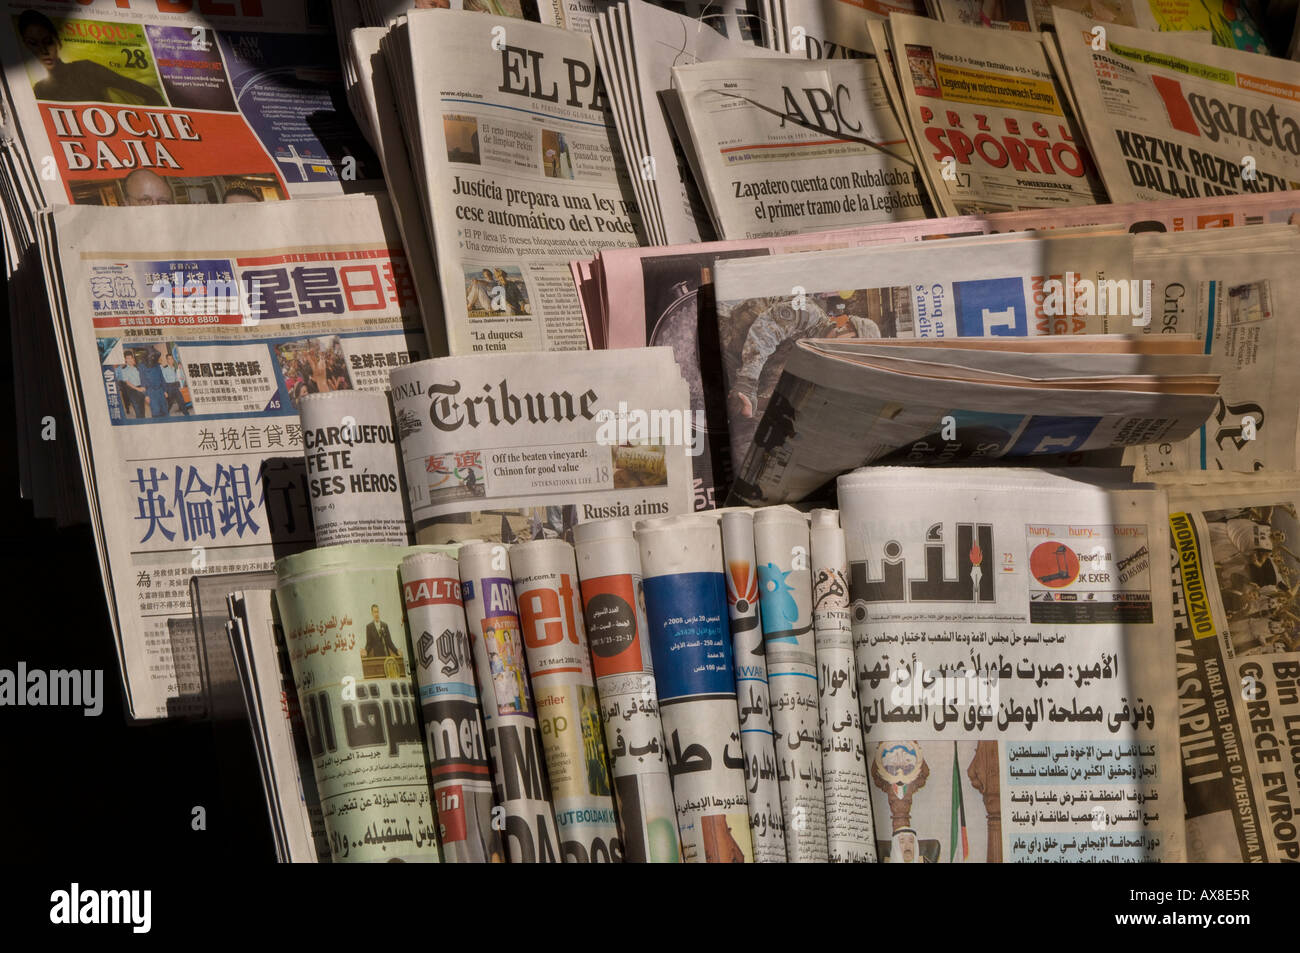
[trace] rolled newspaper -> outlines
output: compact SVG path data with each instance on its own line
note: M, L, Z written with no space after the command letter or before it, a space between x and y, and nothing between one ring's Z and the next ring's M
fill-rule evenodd
M387 393L345 390L310 394L301 397L300 410L304 452L317 547L353 543L379 543L402 546L410 540L402 488L396 435Z
M822 758L829 858L833 862L876 862L877 856L871 808L871 791L859 707L854 647L850 621L848 571L845 537L836 510L818 509L811 512L811 552L813 613L822 740Z
M479 542L462 545L458 557L464 607L477 675L490 760L493 768L496 804L502 809L507 853L511 862L559 862L558 841L538 723L529 684L506 546Z
M605 731L625 862L680 862L681 854L676 812L666 757L644 607L644 597L639 551L630 526L626 521L612 520L579 524L574 531L585 623Z
M786 863L785 833L774 749L765 646L760 620L758 574L754 548L753 511L738 509L720 513L723 549L727 570L725 575L741 740L745 758L745 772L755 863Z
M332 858L334 862L399 861L438 862L437 832L410 659L410 651L397 569L405 548L375 545L343 545L312 550L283 558L276 563L276 597L304 722Z
M504 850L498 830L493 825L493 791L479 699L475 684L473 655L467 634L457 559L448 554L421 552L406 556L401 563L403 595L414 651L415 665L443 862L503 862Z
M712 516L675 517L638 523L635 532L641 558L649 635L684 860L688 862L753 862L753 852L730 643L720 533Z
M803 514L786 505L757 510L754 519L755 546L760 584L761 617L767 655L775 751L786 832L787 859L791 862L827 862L828 852L821 757L821 726L818 701L815 638L813 631L808 524Z
M581 609L578 575L573 547L560 539L526 541L511 547L510 558L525 650L533 685L562 855L565 862L619 862L624 857L612 795L598 700Z

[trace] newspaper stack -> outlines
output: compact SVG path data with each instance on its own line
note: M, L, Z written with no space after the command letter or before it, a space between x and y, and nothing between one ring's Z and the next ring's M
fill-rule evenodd
M603 81L609 91L622 151L627 160L649 243L654 245L692 242L713 237L707 207L697 190L686 156L675 143L667 104L660 101L660 94L671 89L673 67L703 61L744 57L769 57L777 55L756 45L757 35L731 36L706 25L716 21L697 21L638 0L614 4L593 21L593 39Z
M288 4L216 4L228 13L161 11L190 9L190 4L76 7L48 0L36 3L5 0L6 28L0 31L0 60L4 65L4 132L3 207L13 352L24 357L14 364L21 493L33 501L35 513L67 522L85 518L72 440L58 438L72 429L55 372L58 359L36 249L39 210L66 205L142 206L163 204L248 203L332 195L378 184L379 167L343 103L336 42L318 7Z
M409 165L401 164L395 143L385 138L383 149L396 194L418 197L426 236L408 243L434 249L451 354L580 349L586 345L579 308L568 273L568 260L603 248L639 245L640 227L635 201L620 160L590 38L552 27L463 11L416 10L379 41L391 83L393 108L377 75L373 84L378 127L399 120ZM401 226L409 237L418 231L416 213L404 207ZM408 167L413 187L401 178Z
M404 254L385 198L360 196L309 202L275 202L194 209L167 206L130 210L64 207L40 217L60 357L130 713L140 720L178 714L179 692L168 636L169 621L190 618L189 579L196 574L269 569L275 557L312 544L313 533L298 406L306 394L352 389L386 390L391 369L429 356L410 274L417 267Z

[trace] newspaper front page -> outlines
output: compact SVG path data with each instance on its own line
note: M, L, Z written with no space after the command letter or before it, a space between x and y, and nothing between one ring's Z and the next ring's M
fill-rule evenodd
M1108 197L1085 146L1082 133L1052 72L1038 34L1004 31L992 37L986 30L894 14L887 25L906 114L918 144L919 157L938 206L945 215L1105 203Z
M1300 857L1295 819L1300 810L1300 738L1296 729L1300 724L1300 616L1295 602L1300 580L1300 514L1300 483L1294 474L1285 479L1169 489L1173 614L1183 791L1187 813L1187 859L1217 862L1296 862Z
M833 227L926 217L927 201L915 157L889 102L875 62L857 59L813 64L803 61L724 60L674 68L673 78L703 177L703 185L722 239L754 238Z
M639 245L639 218L618 150L590 39L552 27L467 12L422 9L408 16L409 58L422 153L421 161L451 350L455 354L586 348L580 309L568 272L568 260L605 248Z
M309 5L251 2L205 5L191 13L191 3L156 3L133 0L79 4L5 1L0 43L8 96L44 205L135 205L257 202L330 194L382 176L377 162L344 103L338 51L327 14Z
M1179 707L1170 673L1176 661L1169 640L1172 610L1163 568L1168 555L1163 492L1114 489L1043 471L927 471L874 468L840 477L839 496L847 542L856 660L879 852L889 863L1182 861L1185 857L1182 790L1179 780Z
M420 543L437 543L483 539L511 542L548 536L570 538L574 524L593 519L634 518L690 512L688 393L667 347L634 352L583 352L569 355L564 363L539 361L532 354L440 358L401 369L391 378L413 525Z
M1287 63L1268 57L1199 43L1184 34L1151 32L1108 24L1096 35L1097 24L1078 14L1060 10L1056 18L1061 56L1088 133L1100 174L1113 201L1119 202L1286 190L1300 187L1300 87Z
M274 556L313 544L299 405L304 395L346 389L385 390L390 369L426 355L409 269L384 199L357 197L202 210L202 227L194 228L196 211L159 207L127 213L68 206L53 213L61 278L64 351L96 531L130 712L136 719L158 718L173 713L178 693L167 632L167 620L191 615L187 586L193 574L270 569Z

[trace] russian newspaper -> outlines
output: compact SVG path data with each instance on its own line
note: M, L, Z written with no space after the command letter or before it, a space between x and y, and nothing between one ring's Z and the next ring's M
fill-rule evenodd
M416 539L422 543L462 542L473 539L511 542L547 537L571 538L573 525L592 519L635 518L691 512L689 396L668 347L637 351L575 352L563 363L538 361L535 355L482 355L433 359L400 369L391 377L401 451Z
M397 89L411 108L407 144L422 175L452 353L581 349L586 347L580 309L568 272L568 260L610 247L637 246L639 222L629 182L620 166L610 117L589 38L552 27L461 11L417 10L394 32L392 48L405 62L388 61L409 87Z
M1084 121L1099 172L1112 199L1118 202L1284 190L1300 187L1300 88L1287 61L1199 43L1184 34L1151 32L1107 24L1101 27L1081 15L1061 10L1057 17L1059 46L1066 73Z
M853 635L879 855L892 863L1003 862L1179 862L1185 859L1183 806L1179 770L1179 706L1172 681L1171 602L1162 569L1168 557L1164 493L1154 489L1125 489L1112 470L1072 476L1032 470L926 471L875 467L839 478L841 518L846 534Z
M673 80L716 231L724 239L755 238L836 227L926 217L928 204L913 153L891 107L874 60L858 59L818 63L816 68L804 60L765 61L741 58L674 67Z
M165 717L176 708L178 693L168 637L168 620L191 616L187 586L192 574L271 569L274 556L313 544L298 406L305 394L347 389L386 390L389 370L427 355L408 265L384 198L358 196L194 210L166 207L125 211L71 206L50 213L49 257L59 265L51 296L58 309L60 345L129 710L138 719Z
M886 26L906 115L918 145L920 161L937 207L944 215L1104 203L1108 197L1094 168L1079 127L1052 72L1039 34L1008 31L997 34L995 44L984 29L894 14Z

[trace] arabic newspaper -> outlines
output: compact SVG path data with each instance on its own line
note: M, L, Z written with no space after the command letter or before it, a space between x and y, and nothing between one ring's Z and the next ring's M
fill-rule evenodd
M760 598L758 568L754 547L753 514L749 509L728 509L718 512L726 569L726 584L741 739L745 760L745 774L755 863L786 863L785 820L782 812L771 716L770 690L764 637L760 619Z
M573 546L561 539L534 539L511 546L510 559L524 645L536 703L563 862L621 862L624 858L612 793L599 705L583 617L579 580Z
M668 347L635 352L575 352L561 365L537 361L533 355L482 355L433 359L401 369L391 377L412 518L418 541L432 543L484 539L513 540L570 535L573 525L586 520L690 512L687 393Z
M1295 862L1300 856L1294 817L1300 809L1300 780L1296 776L1297 750L1295 725L1300 723L1300 702L1296 688L1300 672L1300 619L1295 600L1300 578L1300 516L1296 513L1300 487L1293 473L1289 478L1169 489L1173 606L1183 794L1186 803L1188 860L1224 862Z
M635 530L641 560L650 643L684 861L699 863L749 863L754 861L735 683L726 619L727 607L720 533L711 516L663 517L638 523Z
M333 862L438 862L440 855L406 625L398 568L407 548L357 544L311 550L278 560L276 597L303 716Z
M191 574L270 569L274 556L313 543L298 405L305 394L347 389L383 390L390 369L426 355L407 262L384 198L355 197L195 209L160 207L126 211L66 206L53 212L51 244L61 351L93 517L130 713L138 719L165 717L177 695L166 621L191 613L186 587Z
M1106 24L1100 40L1093 35L1094 21L1060 10L1057 21L1060 52L1073 93L1079 105L1100 174L1113 200L1121 202L1284 190L1300 188L1300 92L1288 63L1268 57L1199 43L1182 34L1151 32Z
M405 557L400 564L403 597L414 650L415 674L443 862L458 863L502 862L505 858L498 826L493 825L492 782L461 592L458 563L450 553L418 552Z
M389 67L406 65L412 123L407 123L408 145L421 169L452 353L585 349L580 308L568 275L567 261L607 247L639 245L639 220L625 172L621 169L612 125L589 38L552 27L467 12L418 9L388 37L404 60Z
M828 858L824 788L821 759L822 742L812 601L808 522L804 515L789 507L773 507L757 510L754 515L755 550L760 584L760 604L769 682L773 741L784 821L787 858L789 862L826 862Z
M494 800L504 813L504 840L511 863L560 863L559 844L539 726L527 668L507 549L499 544L476 542L461 546L458 556L468 633L471 642L494 785Z
M374 543L405 546L409 541L397 449L397 440L388 396L382 392L344 391L337 390L303 394L299 402L308 491L312 502L312 519L317 547L347 543Z
M810 532L810 563L813 574L813 604L822 740L822 767L824 778L829 859L833 862L876 862L877 858L870 791L861 721L852 630L850 622L848 570L845 537L835 510L812 510Z
M879 852L891 862L1183 861L1185 855L1182 792L1179 779L1178 705L1169 676L1175 661L1168 638L1172 607L1160 568L1168 557L1163 491L1118 489L1113 482L1024 470L949 471L873 468L839 478L839 497L848 550L853 631ZM917 500L925 500L925 521L915 519Z
M1092 164L1079 127L1052 72L1038 34L1008 31L997 34L995 45L983 29L896 14L886 24L905 111L918 144L920 160L937 207L946 215L1105 203L1108 196Z
M815 71L805 59L788 61L722 60L674 68L673 80L702 175L702 185L722 239L751 238L817 230L825 227L924 218L928 207L915 158L887 98L876 63L867 60L825 61Z
M682 857L672 789L665 752L645 610L640 559L631 524L623 519L579 524L573 532L581 584L582 607L605 735L625 863L677 863Z

